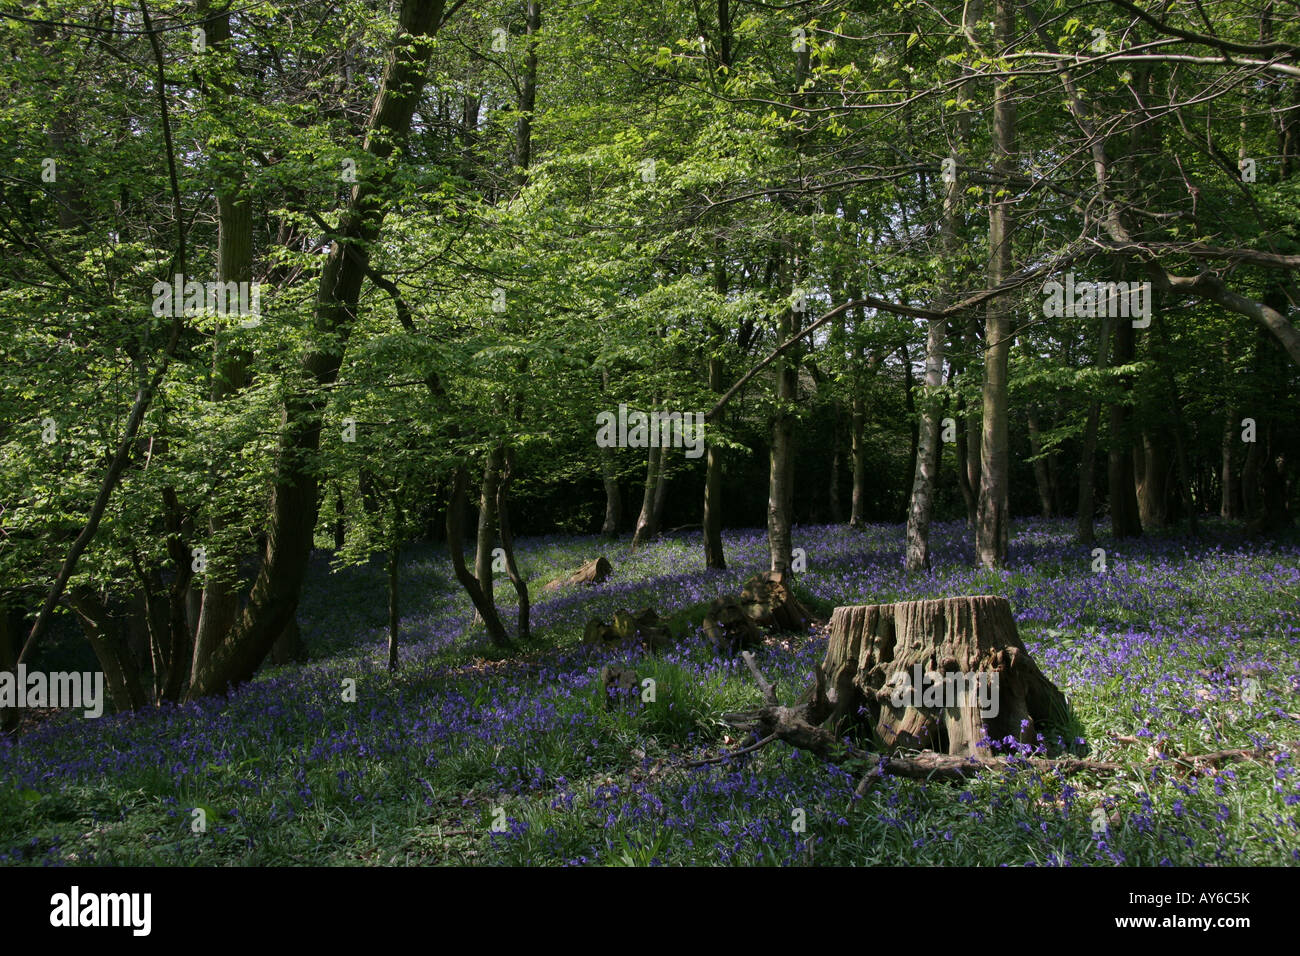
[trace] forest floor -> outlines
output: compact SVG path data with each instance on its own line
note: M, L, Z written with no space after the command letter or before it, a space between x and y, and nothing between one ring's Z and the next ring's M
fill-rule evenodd
M1300 782L1293 742L1300 739L1300 543L1247 541L1238 525L1210 520L1198 539L1174 534L1119 543L1102 534L1108 570L1097 574L1067 521L1016 521L1008 571L978 571L962 524L936 526L933 572L908 575L901 566L902 526L796 527L794 544L807 552L799 593L826 617L833 606L993 592L1010 600L1022 639L1041 668L1068 696L1093 759L1131 764L1128 773L1059 775L1022 769L952 785L886 778L863 798L853 795L858 776L779 743L733 761L687 770L680 764L739 746L720 715L759 704L759 691L741 662L716 658L698 628L705 604L766 567L766 535L756 530L725 533L728 571L706 571L699 534L666 538L639 549L593 537L543 537L518 541L518 557L534 598L534 639L505 654L488 646L441 548L410 548L402 570L402 670L386 672L386 589L381 564L331 573L328 551L319 552L298 614L311 660L266 672L225 699L94 720L63 713L0 747L0 863L257 865L520 864L849 864L1111 865L1290 864L1300 859ZM641 707L605 709L598 673L614 652L579 644L585 621L648 606L672 620L688 637L657 658L637 652L618 658L656 681L656 700ZM825 647L824 631L771 637L755 657L786 703L806 688ZM613 575L601 585L542 591L544 584L601 552L613 562ZM1254 746L1282 748L1263 760L1192 770L1178 755ZM513 631L514 593L501 575L496 597ZM348 679L356 682L356 702L343 700Z

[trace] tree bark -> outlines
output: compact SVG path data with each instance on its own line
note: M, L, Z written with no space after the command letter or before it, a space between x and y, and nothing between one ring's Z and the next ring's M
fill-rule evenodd
M1078 537L1082 544L1089 545L1095 541L1094 517L1095 509L1095 463L1099 432L1101 403L1094 399L1090 405L1080 452L1080 477L1077 516ZM1104 316L1102 320L1095 366L1098 370L1104 370L1108 365L1111 335L1114 324L1111 316Z
M602 477L606 501L605 513L600 535L609 538L616 538L621 520L622 503L620 491L617 480L614 476L611 461L613 449L602 449L601 459Z
M530 604L528 587L517 566L513 544L513 538L509 516L509 490L514 470L514 450L507 447L504 453L504 466L497 492L498 496L497 513L500 537L505 558L507 573L517 594L518 604L518 635L521 640L530 640Z
M199 665L189 691L191 699L218 692L250 678L295 613L312 546L319 501L315 459L320 443L325 400L319 389L335 382L353 324L363 278L368 270L368 251L379 235L384 217L383 198L394 173L389 158L405 141L425 84L425 69L431 50L430 40L443 20L443 0L402 0L399 25L361 147L378 160L378 171L355 185L322 268L314 313L307 338L315 344L301 360L306 379L315 388L289 395L284 402L266 548L246 606L225 640Z
M669 449L661 449L658 474L656 480L653 503L653 521L656 532L664 527L664 514L671 471L669 464Z
M976 533L977 561L986 568L1000 567L1006 564L1009 536L1008 491L1009 448L1008 441L1008 389L1007 380L1011 330L1010 306L1004 299L990 301L986 318L985 367L981 445L981 474ZM1012 79L1004 78L995 84L993 111L993 179L1003 183L1014 171L1015 129L1016 118ZM989 287L997 287L1012 274L1012 230L1011 195L996 195L991 202L989 216ZM1009 49L1015 38L1016 20L1014 0L996 0L995 41L998 48ZM1009 186L994 187L1009 192Z
M937 394L943 383L948 318L930 318L927 323L924 387L907 527L905 566L910 572L930 568L929 536L942 452L940 433L942 409ZM959 250L958 226L961 215L962 186L957 171L962 157L959 150L969 146L971 115L964 107L970 81L968 69L962 68L966 77L956 90L959 107L956 141L947 158L953 170L949 181L944 183L943 220L941 231L941 243L944 254L944 273L941 303L945 308L955 295L957 278L954 262ZM980 0L966 3L963 13L963 28L968 32L973 31L983 9Z
M769 488L767 522L770 561L769 570L776 572L790 571L792 559L792 540L794 411L798 390L798 359L782 356L776 364L776 410L772 427L772 439L769 457ZM778 323L778 341L785 342L798 331L798 321L792 308L787 307L781 311ZM781 271L784 277L782 286L789 295L793 289L793 272L783 259Z
M726 563L721 534L723 485L722 450L715 441L709 440L706 451L706 471L703 516L703 532L706 568L725 569ZM709 387L715 393L722 392L724 385L724 372L721 358L715 357L709 358Z
M1027 411L1027 424L1031 453L1034 458L1033 466L1040 507L1040 513L1043 518L1051 518L1055 510L1047 460L1042 455L1041 433L1038 406L1031 403Z
M972 484L968 445L970 427L974 418L968 414L964 397L958 392L955 398L953 411L957 427L954 437L957 484L963 500L967 516L967 528L973 532L977 517L977 485ZM956 355L961 356L963 352L973 354L975 341L967 343L958 322L954 319L951 331L956 345ZM950 385L965 372L965 361L959 358L950 363Z
M475 574L486 601L494 604L493 551L496 543L498 519L497 515L498 493L504 453L499 445L490 450L486 457L480 491L476 545Z
M346 542L345 509L345 503L341 486L336 488L335 501L335 521L333 531L335 552L341 551L344 547Z
M648 449L646 478L643 492L642 505L634 533L632 545L634 549L659 533L659 528L656 519L655 499L659 484L663 450L660 446L654 445Z
M237 144L223 151L223 160L235 170L217 189L218 235L217 273L219 282L251 282L253 273L253 224L251 200L247 192L241 152ZM208 563L194 628L194 651L190 677L192 682L200 663L210 657L212 650L231 631L239 612L239 592L237 584L238 557L214 548L208 550ZM220 404L245 386L249 353L232 339L232 326L237 326L241 320L226 321L222 323L215 338L210 400ZM229 47L231 34L228 9L206 18L204 22L207 43L217 50ZM210 531L214 539L236 516L214 515L210 522ZM205 0L200 8L206 15L209 5Z
M81 620L84 632L101 667L115 711L121 712L143 708L148 703L140 677L138 664L129 651L119 623L96 593L86 586L70 588L67 600Z
M395 672L399 667L399 634L400 626L399 593L400 542L395 536L389 551L387 566L388 580L388 671Z
M1140 536L1142 532L1134 477L1133 444L1129 431L1130 409L1124 400L1111 403L1109 411L1108 460L1108 491L1113 535L1119 539ZM1116 327L1114 364L1119 367L1130 363L1134 355L1134 338L1131 324L1120 321ZM1124 387L1126 392L1131 392L1131 386L1126 380Z
M492 642L498 646L507 647L510 642L493 603L486 598L478 580L469 571L465 563L463 529L464 514L467 507L466 494L468 479L466 467L462 465L454 472L446 522L447 542L454 573L458 581L469 595L479 618L485 624Z
M16 658L18 651L18 641L22 623L21 613L15 606L0 600L0 671L16 674ZM0 734L9 735L16 731L19 725L21 713L17 707L0 707Z
M982 404L967 409L964 422L966 453L967 484L971 487L974 504L969 513L970 528L973 532L978 525L978 500L981 477ZM979 318L972 309L966 323L966 353L973 358L978 354L981 340Z
M941 408L936 394L943 384L944 356L944 343L947 319L931 319L928 324L926 355L925 392L923 396L913 483L906 532L906 548L905 565L910 572L930 568L929 535L939 462Z
M541 27L541 0L525 0L525 22L527 37L524 70L520 86L519 107L519 118L516 122L515 133L515 146L516 184L522 187L527 180L527 171L531 165L533 112L535 108L538 66L537 47L537 35Z
M1221 443L1221 492L1220 515L1224 518L1235 519L1241 517L1241 492L1234 465L1233 451L1238 443L1237 416L1237 409L1230 405L1225 411L1224 424Z
M605 515L601 531L602 536L610 538L618 537L618 529L622 522L622 500L615 467L615 452L612 447L600 449L600 459L602 478L606 500ZM609 375L607 369L602 369L602 386L605 393L609 391Z
M1168 493L1167 480L1169 469L1168 455L1164 447L1148 430L1144 430L1138 437L1134 447L1134 475L1140 527L1149 530L1167 527L1168 519Z
M973 596L878 605L839 607L833 613L825 656L817 671L808 720L840 737L858 727L869 732L884 750L924 748L954 755L987 753L990 741L996 747L1008 737L1031 745L1041 732L1049 745L1069 750L1070 712L1064 695L1042 674L1019 639L1009 603L999 596Z

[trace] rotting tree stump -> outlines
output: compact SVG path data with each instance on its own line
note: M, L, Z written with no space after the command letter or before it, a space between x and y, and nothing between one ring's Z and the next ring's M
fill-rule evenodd
M589 620L584 629L583 644L608 645L629 641L645 645L649 650L658 651L671 645L675 637L653 609L647 608L636 613L620 610L615 612L612 625L597 619Z
M711 604L703 622L705 636L718 654L730 657L749 647L755 647L761 643L762 635L754 621L742 606L733 600L725 598L717 598Z
M750 578L744 585L740 602L747 615L760 627L773 627L785 631L806 631L816 618L798 599L791 590L789 575L784 572L768 571Z
M612 570L611 564L605 556L601 556L586 562L569 577L557 579L550 582L545 586L544 590L554 590L567 585L578 584L590 585L602 582L608 577Z
M1071 749L1069 709L1064 695L1041 673L1021 642L1007 599L993 596L966 596L944 599L836 608L831 619L831 635L808 712L809 721L839 735L864 722L882 750L923 749L954 755L986 754L1007 738L1034 745L1040 732L1049 748Z

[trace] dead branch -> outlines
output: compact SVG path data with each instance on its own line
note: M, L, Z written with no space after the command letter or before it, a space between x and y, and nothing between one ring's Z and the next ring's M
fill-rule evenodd
M1260 760L1280 751L1278 747L1234 748L1202 754L1185 754L1137 763L1125 763L1091 760L1077 757L1029 758L1014 756L969 756L941 754L929 751L908 755L889 755L863 750L808 721L809 703L789 707L778 704L773 686L762 674L750 653L741 655L758 684L765 703L756 710L726 715L724 719L730 724L760 733L763 738L755 745L702 763L715 763L734 755L753 751L775 740L780 740L800 750L805 750L830 763L841 764L853 761L876 762L858 785L856 792L861 797L886 775L926 781L957 783L993 771L1021 768L1050 773L1071 774L1083 772L1113 774L1149 769L1160 764L1173 764L1194 771L1227 763ZM1300 749L1300 743L1295 743L1290 749Z

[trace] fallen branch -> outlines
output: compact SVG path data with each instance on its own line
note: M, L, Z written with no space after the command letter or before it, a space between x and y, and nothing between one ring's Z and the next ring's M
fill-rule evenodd
M945 782L961 782L971 777L990 771L1014 766L1065 774L1081 772L1118 773L1129 770L1146 769L1166 763L1182 764L1194 770L1228 763L1257 760L1280 751L1278 747L1230 749L1203 754L1184 754L1164 760L1153 759L1137 764L1125 764L1068 757L1051 759L1039 758L955 756L923 751L915 756L888 756L881 759L880 765L866 774L856 790L859 796L865 794L885 774L912 779Z
M741 655L762 691L765 704L757 710L725 715L727 723L762 734L760 743L737 753L748 752L778 739L834 764L862 761L876 764L859 783L856 792L861 797L879 780L887 775L919 780L958 783L981 774L1014 767L1066 774L1085 772L1111 774L1147 769L1166 763L1182 765L1193 771L1224 764L1262 759L1280 751L1279 747L1235 748L1202 754L1185 754L1133 764L1091 760L1077 757L1035 758L1008 756L947 755L926 751L911 755L889 755L863 750L808 721L809 704L785 707L777 702L773 685L763 676L749 651ZM1289 749L1300 750L1300 743L1292 743Z
M685 768L695 768L720 763L756 751L778 739L773 735L769 735L753 744L738 750L728 751L715 757L697 761L691 761L678 765Z

